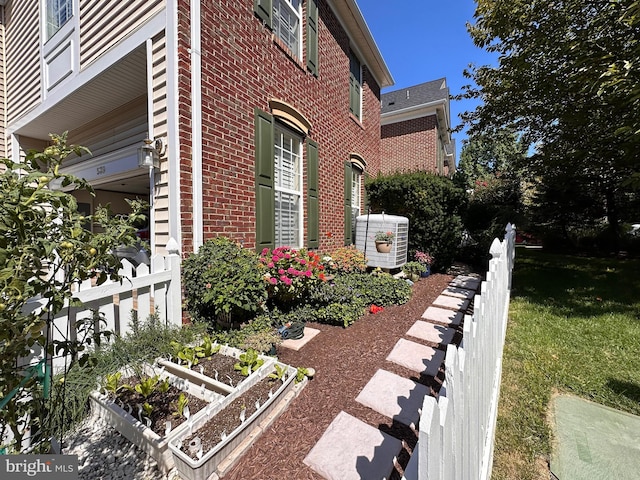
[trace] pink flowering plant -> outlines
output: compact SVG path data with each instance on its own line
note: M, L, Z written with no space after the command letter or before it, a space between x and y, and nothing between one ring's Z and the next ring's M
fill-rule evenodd
M264 280L267 284L269 296L277 303L289 303L302 297L314 284L326 280L321 259L316 253L302 249L298 250L287 246L283 246L271 250L267 248L263 249L259 261L259 267L263 273Z
M434 259L428 252L416 251L414 256L416 261L426 266L430 266L434 261Z
M382 242L392 243L395 237L395 236L394 232L390 231L377 231L375 235L375 241Z

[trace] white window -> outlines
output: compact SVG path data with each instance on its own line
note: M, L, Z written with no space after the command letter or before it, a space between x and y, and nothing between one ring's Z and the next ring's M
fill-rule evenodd
M47 30L47 38L52 37L73 15L73 0L46 0Z
M361 214L361 195L362 177L362 173L358 167L354 166L352 168L352 192L351 197L352 217L355 222L355 218Z
M300 137L276 125L275 130L275 158L274 166L275 194L275 246L289 246L297 248L302 247L302 211L302 188L303 184L302 173L302 160L301 151L302 141Z
M295 55L301 59L301 4L300 0L273 0L273 31L291 51Z

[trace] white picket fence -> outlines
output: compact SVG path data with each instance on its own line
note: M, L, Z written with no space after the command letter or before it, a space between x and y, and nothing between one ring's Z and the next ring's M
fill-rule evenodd
M417 461L417 478L421 480L489 480L491 473L502 364L502 357L510 298L511 278L515 252L515 226L508 224L503 242L495 239L489 250L492 256L486 278L481 287L481 294L475 296L473 316L465 316L463 339L459 347L448 345L445 360L445 379L438 398L425 396L419 428L419 440L411 462ZM415 464L407 468L415 474ZM407 479L413 476L405 472Z
M159 325L182 324L180 261L176 241L170 241L167 247L169 254L165 256L156 255L151 258L150 265L142 263L136 267L126 259L122 259L122 267L119 272L121 281L108 281L98 286L92 285L90 280L80 284L73 296L82 302L82 307L68 307L61 310L55 317L48 337L53 341L75 340L82 336L77 327L81 319L96 319L96 312L99 312L99 321L92 322L94 331L110 331L120 336L124 336L131 331L132 312L136 312L138 320L143 323L150 314L155 314ZM69 359L61 355L55 355L52 360L53 372L61 370ZM28 306L35 311L47 302L42 299L35 299ZM41 358L42 353L34 350L31 357L26 363L32 364Z

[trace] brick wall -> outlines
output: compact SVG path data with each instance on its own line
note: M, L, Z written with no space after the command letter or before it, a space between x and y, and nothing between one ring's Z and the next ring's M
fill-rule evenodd
M385 125L381 126L381 156L382 160L381 171L386 174L398 172L406 172L419 170L437 173L437 152L438 144L437 121L435 114L410 120Z
M202 32L203 206L204 239L223 234L243 242L246 247L255 248L255 238L254 108L269 112L269 99L275 98L291 104L311 122L310 138L319 143L320 250L326 251L343 244L344 164L352 151L366 159L368 172L375 175L379 168L380 140L380 89L365 67L363 74L363 114L361 123L349 114L349 42L346 34L324 0L319 0L319 77L315 77L306 70L306 58L297 59L273 37L272 32L253 14L253 2L218 1L201 3ZM189 37L181 36L179 40L180 71L181 185L183 248L184 253L192 252L191 211L190 83L188 59ZM185 2L179 2L180 23L189 22L189 5Z

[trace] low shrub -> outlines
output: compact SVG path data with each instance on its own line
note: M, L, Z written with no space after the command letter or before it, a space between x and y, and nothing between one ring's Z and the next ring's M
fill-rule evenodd
M267 313L261 314L250 321L242 325L237 329L227 331L221 330L212 333L211 337L220 344L226 344L230 346L244 350L253 349L261 353L269 353L272 347L281 343L282 339L278 333L275 326L279 324L279 320L277 312L272 314Z
M354 273L364 273L367 269L367 260L363 252L357 249L354 244L349 246L341 247L335 250L328 255L323 257L322 261L327 273L337 274Z
M215 320L231 318L233 322L241 323L256 315L263 309L267 296L267 291L261 271L257 267L259 258L253 251L244 248L236 242L226 237L218 237L204 243L197 253L192 254L183 262L182 269L186 308L193 319L213 324Z

